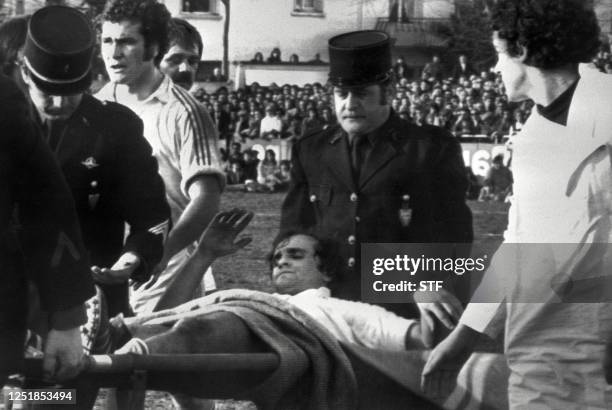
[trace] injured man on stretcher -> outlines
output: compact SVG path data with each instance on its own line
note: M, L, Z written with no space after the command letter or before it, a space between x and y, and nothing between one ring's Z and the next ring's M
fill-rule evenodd
M290 232L279 238L270 256L271 279L277 293L267 293L242 289L225 290L189 302L192 291L201 280L203 274L216 258L232 254L248 244L249 238L236 239L254 216L251 212L236 210L218 213L202 235L196 251L168 288L151 315L135 317L106 318L100 292L90 303L92 318L83 330L84 348L92 354L114 353L119 354L253 353L274 351L279 357L279 368L261 380L237 377L239 397L255 401L264 408L279 408L292 407L289 402L308 402L319 408L364 408L364 386L358 385L359 378L365 375L369 389L377 385L366 366L360 370L355 367L355 361L376 364L386 360L400 370L394 380L402 379L400 391L408 387L404 399L420 408L436 408L419 395L420 372L426 357L423 350L433 346L433 323L424 314L425 320L404 319L378 306L331 297L336 272L342 263L334 242L305 233ZM207 386L198 386L192 375L175 378L169 390L182 387L184 393L215 399L213 392L205 392ZM413 357L393 356L408 350L419 350ZM394 403L404 409L407 402ZM346 350L346 346L352 346L350 354Z
M277 293L268 294L242 289L220 292L188 302L193 289L201 280L202 275L215 259L232 254L248 244L251 238L235 239L253 217L252 213L236 209L217 214L200 238L196 252L168 288L152 314L132 318L114 317L107 322L103 317L95 332L86 331L85 344L90 344L94 332L93 345L84 347L94 353L154 353L162 349L164 353L173 353L169 348L181 354L190 351L195 344L199 353L208 352L237 351L252 345L252 338L242 332L247 329L236 315L222 313L193 317L193 313L169 327L163 317L196 310L200 307L217 304L230 295L246 294L250 297L263 296L267 299L278 301L279 305L300 309L332 335L336 340L369 348L396 351L431 348L433 339L433 323L400 317L378 306L331 297L335 273L342 262L337 253L335 243L306 233L290 232L279 238L269 258L272 283ZM165 343L169 337L173 343ZM154 324L163 321L164 325Z

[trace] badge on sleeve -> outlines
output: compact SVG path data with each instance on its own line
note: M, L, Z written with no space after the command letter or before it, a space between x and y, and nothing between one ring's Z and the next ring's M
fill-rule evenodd
M92 169L98 167L99 165L94 157L88 157L88 158L81 162L81 164L85 166L86 168L91 170Z

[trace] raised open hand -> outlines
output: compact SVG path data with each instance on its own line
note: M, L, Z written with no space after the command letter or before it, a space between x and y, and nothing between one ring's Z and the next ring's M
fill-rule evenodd
M200 239L197 249L197 253L207 253L215 257L225 256L234 253L248 244L252 241L252 237L243 237L236 241L237 235L245 229L252 219L254 215L253 213L242 209L235 208L230 211L221 212L216 215L205 230Z

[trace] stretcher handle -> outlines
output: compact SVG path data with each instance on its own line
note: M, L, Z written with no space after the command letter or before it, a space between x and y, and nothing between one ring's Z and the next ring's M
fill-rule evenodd
M245 371L271 371L278 367L279 363L278 355L271 353L224 353L222 354L162 354L140 355L131 354L111 355L96 355L86 356L82 375L98 373L129 373L136 370L155 371L182 372ZM40 379L42 375L42 359L26 359L26 377Z

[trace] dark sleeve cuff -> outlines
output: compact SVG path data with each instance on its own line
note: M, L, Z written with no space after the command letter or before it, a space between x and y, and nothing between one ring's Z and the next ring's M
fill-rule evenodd
M130 276L131 279L137 282L146 282L150 277L152 272L150 267L145 259L139 256L140 262L139 266L134 270Z
M123 253L131 252L137 255L140 260L140 264L135 271L131 273L131 278L138 282L147 281L151 274L151 270L160 262L163 254L163 236L150 233L149 231L130 234L123 249Z
M80 304L74 307L64 310L53 312L50 315L50 328L57 330L66 330L77 327L87 322L86 310L84 304Z

